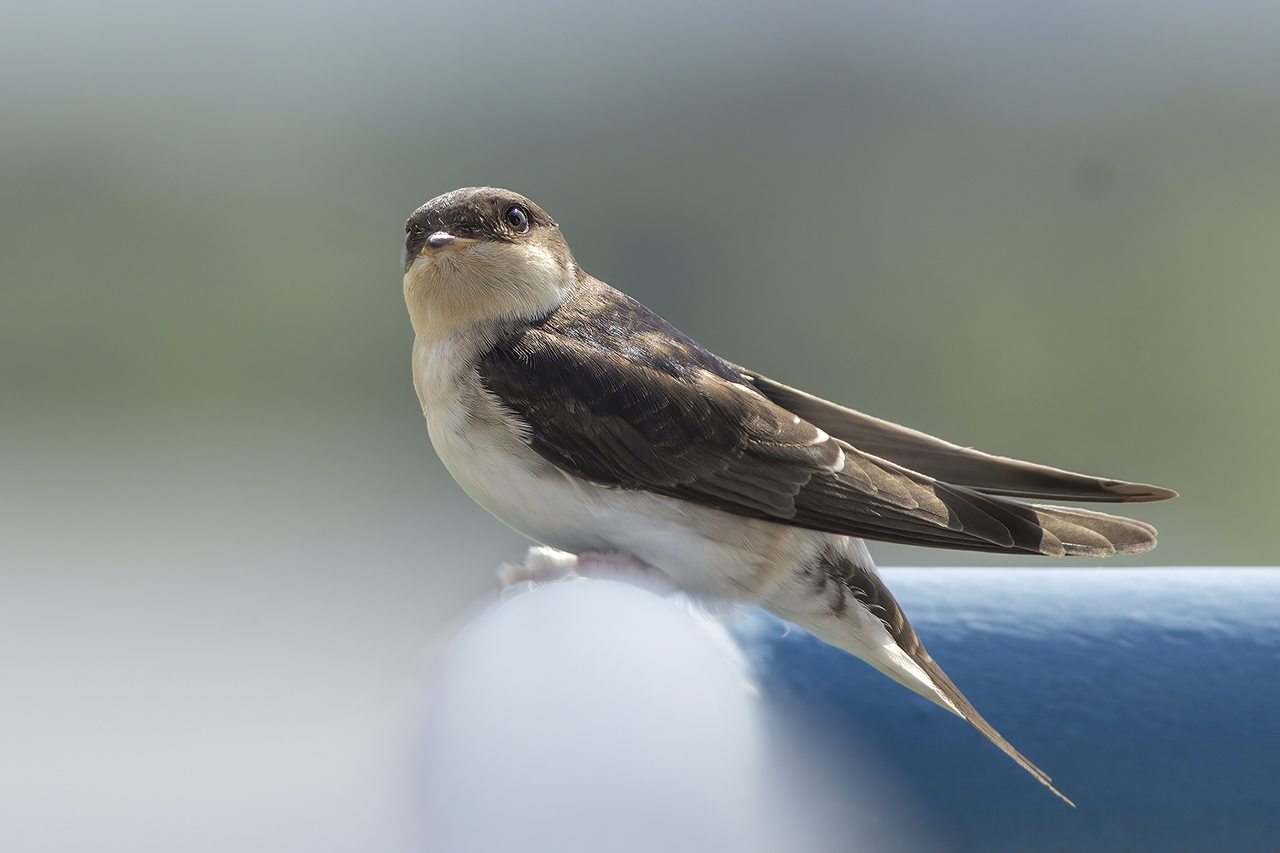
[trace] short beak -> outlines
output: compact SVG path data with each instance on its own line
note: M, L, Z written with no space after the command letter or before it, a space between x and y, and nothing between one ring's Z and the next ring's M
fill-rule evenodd
M448 249L459 249L479 241L475 239L458 237L442 230L429 235L420 254L429 254Z

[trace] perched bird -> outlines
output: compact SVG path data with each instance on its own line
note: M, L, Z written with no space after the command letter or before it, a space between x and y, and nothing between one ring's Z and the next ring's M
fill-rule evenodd
M578 266L555 221L529 199L499 188L466 188L440 196L415 211L406 225L404 294L415 332L413 375L433 445L451 474L472 498L502 521L536 541L571 552L620 552L667 575L689 593L759 605L857 657L969 722L1048 787L1051 781L983 719L932 659L876 571L863 539L1000 553L1103 556L1146 551L1155 545L1155 528L1141 522L1086 510L1021 503L1008 497L1101 502L1153 501L1174 497L1175 492L1153 486L1085 476L974 451L841 407L716 357L636 301L587 274Z

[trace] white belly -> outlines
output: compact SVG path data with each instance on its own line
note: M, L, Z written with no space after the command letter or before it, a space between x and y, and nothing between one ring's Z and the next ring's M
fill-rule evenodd
M457 348L415 347L415 377L434 447L449 472L475 501L509 526L537 541L572 553L622 551L666 573L688 591L759 604L791 571L798 560L816 552L827 535L770 522L749 519L645 492L602 487L568 475L538 455L522 440L494 398L482 389L473 368L457 357Z

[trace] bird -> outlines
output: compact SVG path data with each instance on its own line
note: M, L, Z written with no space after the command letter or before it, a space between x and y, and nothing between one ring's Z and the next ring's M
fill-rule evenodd
M1171 489L1082 475L962 447L821 399L718 357L637 301L588 274L578 265L556 221L530 200L506 189L473 186L446 193L418 208L406 221L403 292L414 331L413 377L432 443L443 464L466 493L499 520L537 542L572 553L618 554L663 574L692 596L757 605L860 659L968 722L1058 796L1049 776L1023 756L983 718L931 657L876 570L864 540L1006 554L1110 556L1154 548L1157 531L1147 523L1098 512L1025 501L1145 502L1176 497Z

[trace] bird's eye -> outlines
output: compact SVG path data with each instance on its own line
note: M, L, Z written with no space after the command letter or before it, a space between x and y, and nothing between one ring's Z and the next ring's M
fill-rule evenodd
M505 216L506 221L510 227L519 233L526 233L529 228L529 219L527 213L520 207L514 206L507 209Z

